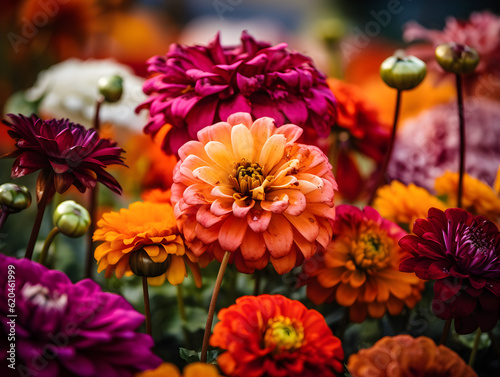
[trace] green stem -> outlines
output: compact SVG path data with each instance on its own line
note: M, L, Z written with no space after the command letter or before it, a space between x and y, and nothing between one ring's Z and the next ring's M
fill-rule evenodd
M91 219L91 223L89 228L87 232L87 245L85 265L85 278L89 278L92 279L92 274L93 268L91 268L95 265L94 256L94 248L93 235L96 229L97 214L98 196L98 187L96 182L96 186L91 190L90 195L89 212Z
M46 206L47 206L48 198L51 192L51 185L53 185L53 179L55 173L51 172L46 182L42 195L38 204L37 214L35 220L30 237L26 251L25 258L32 259L34 249L39 232L43 218Z
M463 184L463 179L465 168L465 150L466 138L465 129L464 110L462 88L462 79L460 74L456 74L456 79L457 101L458 108L459 122L459 134L460 138L459 145L459 179L458 183L457 204L457 208L462 208Z
M152 336L151 317L150 308L149 295L148 286L148 282L147 277L144 276L142 277L143 293L145 311L146 327L146 331L148 335Z
M189 333L187 330L186 326L187 322L187 318L183 294L183 290L182 283L177 285L177 299L179 314L180 317L182 322L182 330L186 346L189 350L191 348L190 344L190 340Z
M225 271L230 258L231 253L228 251L226 251L220 266L217 278L215 283L209 308L203 341L201 355L201 362L207 362L207 356L209 341L209 337L210 337L215 309L218 296Z
M397 127L401 104L402 90L397 90L396 104L395 109L393 122L390 142L389 147L386 153L385 158L382 169L374 186L372 189L370 197L368 202L368 206L372 204L375 198L376 194L378 188L384 184L386 172L391 158L395 142Z
M444 345L445 345L447 340L448 334L450 330L452 322L452 318L450 318L446 320L441 337L440 342L439 344Z
M9 214L9 212L5 209L1 210L0 211L0 229L2 228Z
M43 245L43 246L39 259L39 263L46 266L46 262L48 254L49 248L54 239L59 232L59 229L55 226L48 235Z
M482 332L479 328L478 328L475 335L473 346L470 357L468 365L472 368L474 364L478 349L480 339Z

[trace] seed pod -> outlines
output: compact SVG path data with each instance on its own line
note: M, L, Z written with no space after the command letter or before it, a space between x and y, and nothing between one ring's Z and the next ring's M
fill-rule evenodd
M154 262L145 250L142 248L136 250L132 252L129 260L129 264L134 274L138 276L147 277L156 277L164 274L167 270L170 262L168 256L166 260L160 263Z
M83 236L87 231L90 225L91 221L89 213L85 208L72 200L62 202L58 205L53 215L53 219L54 225L58 228L60 232L69 237L76 238Z
M393 55L385 60L380 67L380 75L383 81L390 87L400 90L409 90L418 86L423 80L426 74L426 64L421 60L413 56L406 56L403 51L399 50Z
M451 42L439 45L435 51L436 60L445 71L457 74L468 74L473 73L479 62L480 58L476 50L466 45L459 44Z

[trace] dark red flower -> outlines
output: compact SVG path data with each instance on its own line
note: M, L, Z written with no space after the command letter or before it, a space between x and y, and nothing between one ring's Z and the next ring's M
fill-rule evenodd
M491 330L500 318L500 233L495 224L481 216L475 216L461 209L451 208L444 212L435 208L430 208L427 219L417 219L413 228L414 235L409 235L402 238L399 243L402 248L410 252L413 256L402 261L400 265L400 272L414 272L420 279L435 280L434 289L433 312L441 319L454 319L456 331L461 334L471 333L480 327L483 332Z
M148 134L155 134L167 123L173 125L163 142L163 148L168 154L177 153L178 148L188 141L196 138L197 132L207 126L227 119L229 115L238 112L249 112L254 119L266 116L274 119L278 127L286 123L293 123L305 129L304 135L308 143L315 142L318 137L327 137L335 120L335 99L326 82L324 77L314 66L310 58L287 49L287 45L283 43L273 46L267 43L255 40L244 31L241 37L241 45L230 47L221 46L218 34L207 46L184 46L172 44L166 56L155 56L148 60L148 71L152 76L144 85L144 92L151 96L147 101L139 106L137 110L148 109L150 113L150 119L144 130Z
M4 124L10 127L9 134L16 142L17 149L2 158L17 157L12 167L11 178L18 178L41 169L44 174L40 174L39 179L47 178L49 172L54 172L54 188L59 193L64 193L73 184L82 194L87 188L94 188L99 181L116 193L121 194L122 190L117 180L104 170L108 165L116 164L124 165L122 155L123 149L117 147L115 142L100 138L94 129L89 130L78 124L73 123L66 119L59 119L43 120L34 115L29 118L21 115L8 114L11 122L3 120Z

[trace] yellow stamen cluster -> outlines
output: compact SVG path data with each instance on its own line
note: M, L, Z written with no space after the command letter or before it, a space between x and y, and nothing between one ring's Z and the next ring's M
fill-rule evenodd
M369 226L367 226L357 240L352 240L352 251L353 263L360 268L365 269L377 269L384 268L391 262L391 258L393 246L393 241L385 234L373 231Z
M302 324L296 320L280 315L279 316L269 319L264 336L264 343L265 347L274 347L274 353L292 352L301 347L304 343L304 330Z
M258 163L252 163L245 159L242 159L240 163L237 164L229 178L230 182L234 189L239 192L233 195L235 200L246 200L250 197L256 200L265 200L265 194L264 190L273 178L273 176L266 177L262 169Z

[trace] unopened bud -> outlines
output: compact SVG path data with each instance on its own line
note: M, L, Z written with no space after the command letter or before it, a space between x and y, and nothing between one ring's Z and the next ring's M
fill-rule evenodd
M162 262L158 263L153 261L146 251L142 248L132 252L129 260L129 264L131 269L135 275L145 277L156 277L164 274L167 270L170 262L168 257Z
M439 45L435 51L436 60L445 71L457 74L468 74L473 73L479 62L480 58L476 50L466 45L458 44L452 42Z
M60 232L69 237L76 238L83 236L87 231L91 222L89 212L82 206L71 200L62 202L58 205L53 215L53 219L54 225L58 228Z
M123 80L121 76L115 75L106 76L102 77L98 80L98 85L99 93L104 97L105 101L111 103L119 101L122 95L123 89Z
M0 207L4 208L11 213L15 213L27 208L31 205L32 198L30 193L27 188L27 187L10 183L5 183L0 186Z
M403 51L399 50L393 55L385 60L380 67L380 75L383 81L390 87L400 90L409 90L418 86L423 80L426 74L426 64L421 60L413 56L406 56Z

